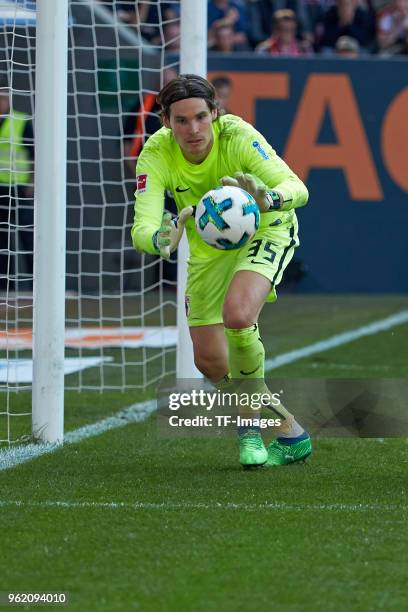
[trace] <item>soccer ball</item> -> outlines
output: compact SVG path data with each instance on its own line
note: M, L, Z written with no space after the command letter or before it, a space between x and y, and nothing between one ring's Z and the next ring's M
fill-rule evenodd
M245 245L254 235L259 227L260 217L259 207L253 197L241 188L230 186L224 186L208 191L201 199L196 208L195 219L197 231L203 240L209 245L222 250L238 249Z

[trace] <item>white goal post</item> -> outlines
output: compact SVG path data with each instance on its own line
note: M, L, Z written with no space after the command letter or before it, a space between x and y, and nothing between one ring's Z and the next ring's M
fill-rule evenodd
M44 442L62 443L64 433L64 353L65 317L66 194L67 138L68 28L68 0L37 0L36 51L35 153L34 254L33 313L33 374L32 397L32 432L34 437Z

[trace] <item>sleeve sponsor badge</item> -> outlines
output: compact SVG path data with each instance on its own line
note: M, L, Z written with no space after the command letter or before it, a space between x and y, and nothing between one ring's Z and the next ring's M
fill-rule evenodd
M252 144L253 147L265 161L269 159L269 156L262 146L259 141L253 141Z
M139 174L141 175L137 175L136 179L137 185L137 189L138 193L142 193L146 191L147 189L147 183L148 175L146 174Z

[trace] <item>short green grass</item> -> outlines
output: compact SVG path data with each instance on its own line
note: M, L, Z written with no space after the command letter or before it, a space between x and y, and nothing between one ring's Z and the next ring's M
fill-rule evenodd
M407 439L316 439L314 456L304 465L245 472L239 467L236 440L230 437L215 439L190 438L166 439L159 436L154 414L148 421L115 430L0 473L0 511L3 525L0 563L1 591L67 591L70 595L69 609L81 611L253 611L261 607L281 611L406 611L407 594L406 550L408 531L407 491L408 447ZM269 357L387 316L407 307L404 297L331 297L282 297L275 306L267 308L260 326ZM300 378L319 377L408 378L408 365L404 356L408 338L407 324L274 370L275 377ZM72 429L99 419L137 401L154 396L152 387L143 392L66 393L66 429ZM67 502L67 506L54 506L53 502Z

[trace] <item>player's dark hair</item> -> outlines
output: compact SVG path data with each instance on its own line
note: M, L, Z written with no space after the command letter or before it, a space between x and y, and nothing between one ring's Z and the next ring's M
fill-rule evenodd
M209 81L204 78L194 74L183 74L172 80L164 86L157 96L157 102L161 107L161 113L162 117L170 118L170 107L173 103L184 99L195 98L199 98L204 99L210 111L217 110L217 118L220 112L218 104L216 100L216 92L214 87Z

